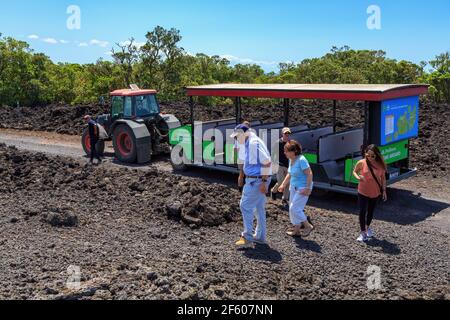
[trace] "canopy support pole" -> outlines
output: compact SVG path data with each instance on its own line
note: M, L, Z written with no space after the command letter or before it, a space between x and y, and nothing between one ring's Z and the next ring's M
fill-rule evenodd
M337 125L336 127L337 117L337 101L335 100L333 100L333 132L336 133Z
M289 126L289 122L290 106L290 100L288 99L284 99L283 103L284 111L284 123L285 127L287 127Z
M241 99L240 97L236 97L235 101L235 105L236 123L237 125L241 123L242 121Z
M190 116L190 121L192 126L191 135L191 163L194 163L194 141L195 133L194 112L194 100L193 96L190 96L189 98Z
M365 149L368 145L369 139L369 120L370 122L369 115L369 103L367 100L364 105L364 147Z

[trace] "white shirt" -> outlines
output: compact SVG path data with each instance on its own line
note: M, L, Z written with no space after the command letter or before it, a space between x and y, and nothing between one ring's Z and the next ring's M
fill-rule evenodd
M258 137L255 133L251 132L246 143L246 149L248 144L248 151L249 155L245 154L245 161L244 170L247 175L255 176L262 175L272 175L272 165L267 168L263 168L261 164L269 163L272 161L270 153L267 148L263 140ZM249 172L246 172L248 168Z

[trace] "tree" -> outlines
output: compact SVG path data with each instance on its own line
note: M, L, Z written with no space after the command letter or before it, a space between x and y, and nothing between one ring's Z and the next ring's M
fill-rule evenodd
M122 44L118 43L115 45L120 48L118 52L112 47L112 56L117 64L121 67L123 79L123 82L126 87L129 87L132 82L133 68L134 64L138 61L139 55L139 50L135 43L135 38L130 38L127 42Z
M45 56L41 54L34 55L33 51L26 42L16 40L8 37L8 38L0 38L0 103L13 105L20 104L36 104L40 103L39 98L39 90L41 90L41 82L44 77L42 69L51 61Z
M110 91L137 83L140 87L158 89L160 101L175 101L186 98L182 89L186 86L229 82L242 83L411 83L423 82L430 84L430 97L438 102L450 102L450 52L442 53L428 63L424 62L417 64L407 61L387 58L383 50L354 50L347 46L331 48L330 52L321 57L301 60L298 64L293 62L279 63L279 73L272 72L267 73L257 64L240 64L232 65L228 60L216 55L211 56L201 53L194 55L187 53L180 45L182 38L179 30L158 26L146 34L146 43L142 46L137 45L133 37L125 43L117 44L117 49L112 49L113 62L100 60L91 64L54 63L44 54L34 52L27 43L0 35L0 104L19 105L28 106L51 103L87 103L98 102L101 96L108 97ZM203 99L206 104L218 99ZM425 71L427 65L431 66L431 70Z
M430 91L433 98L436 102L450 102L450 52L445 52L435 57L435 59L429 62L432 68L431 72L428 74L424 74L421 78L422 81L430 84L431 86Z
M176 88L181 84L181 70L183 63L183 58L185 55L184 49L178 46L182 38L179 30L173 28L169 30L167 30L160 26L158 26L146 34L146 43L142 46L140 59L143 63L139 68L138 76L144 86L149 87L159 88L163 93L164 98L175 98L180 88Z

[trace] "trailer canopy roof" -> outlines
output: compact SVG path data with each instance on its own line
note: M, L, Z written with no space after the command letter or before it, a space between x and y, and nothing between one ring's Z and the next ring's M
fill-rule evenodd
M216 84L190 87L185 88L188 96L247 97L272 98L297 99L316 99L339 100L368 101L380 101L397 98L411 96L415 96L427 93L429 86L424 84L323 84Z
M157 92L156 90L148 89L150 90L146 90L138 89L140 90L124 89L119 89L121 90L116 90L110 93L111 96L132 96L147 95L156 94Z

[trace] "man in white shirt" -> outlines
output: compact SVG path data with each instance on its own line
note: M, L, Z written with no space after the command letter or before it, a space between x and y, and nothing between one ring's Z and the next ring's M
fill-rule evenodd
M243 216L244 230L239 241L236 242L236 246L243 247L250 245L254 242L259 243L266 243L266 196L271 181L272 171L272 162L270 154L264 142L245 125L238 125L231 137L237 139L239 144L245 144L245 160L243 170L245 177L245 183L240 204L241 211ZM254 234L253 232L253 224L256 210L256 214L257 226Z

